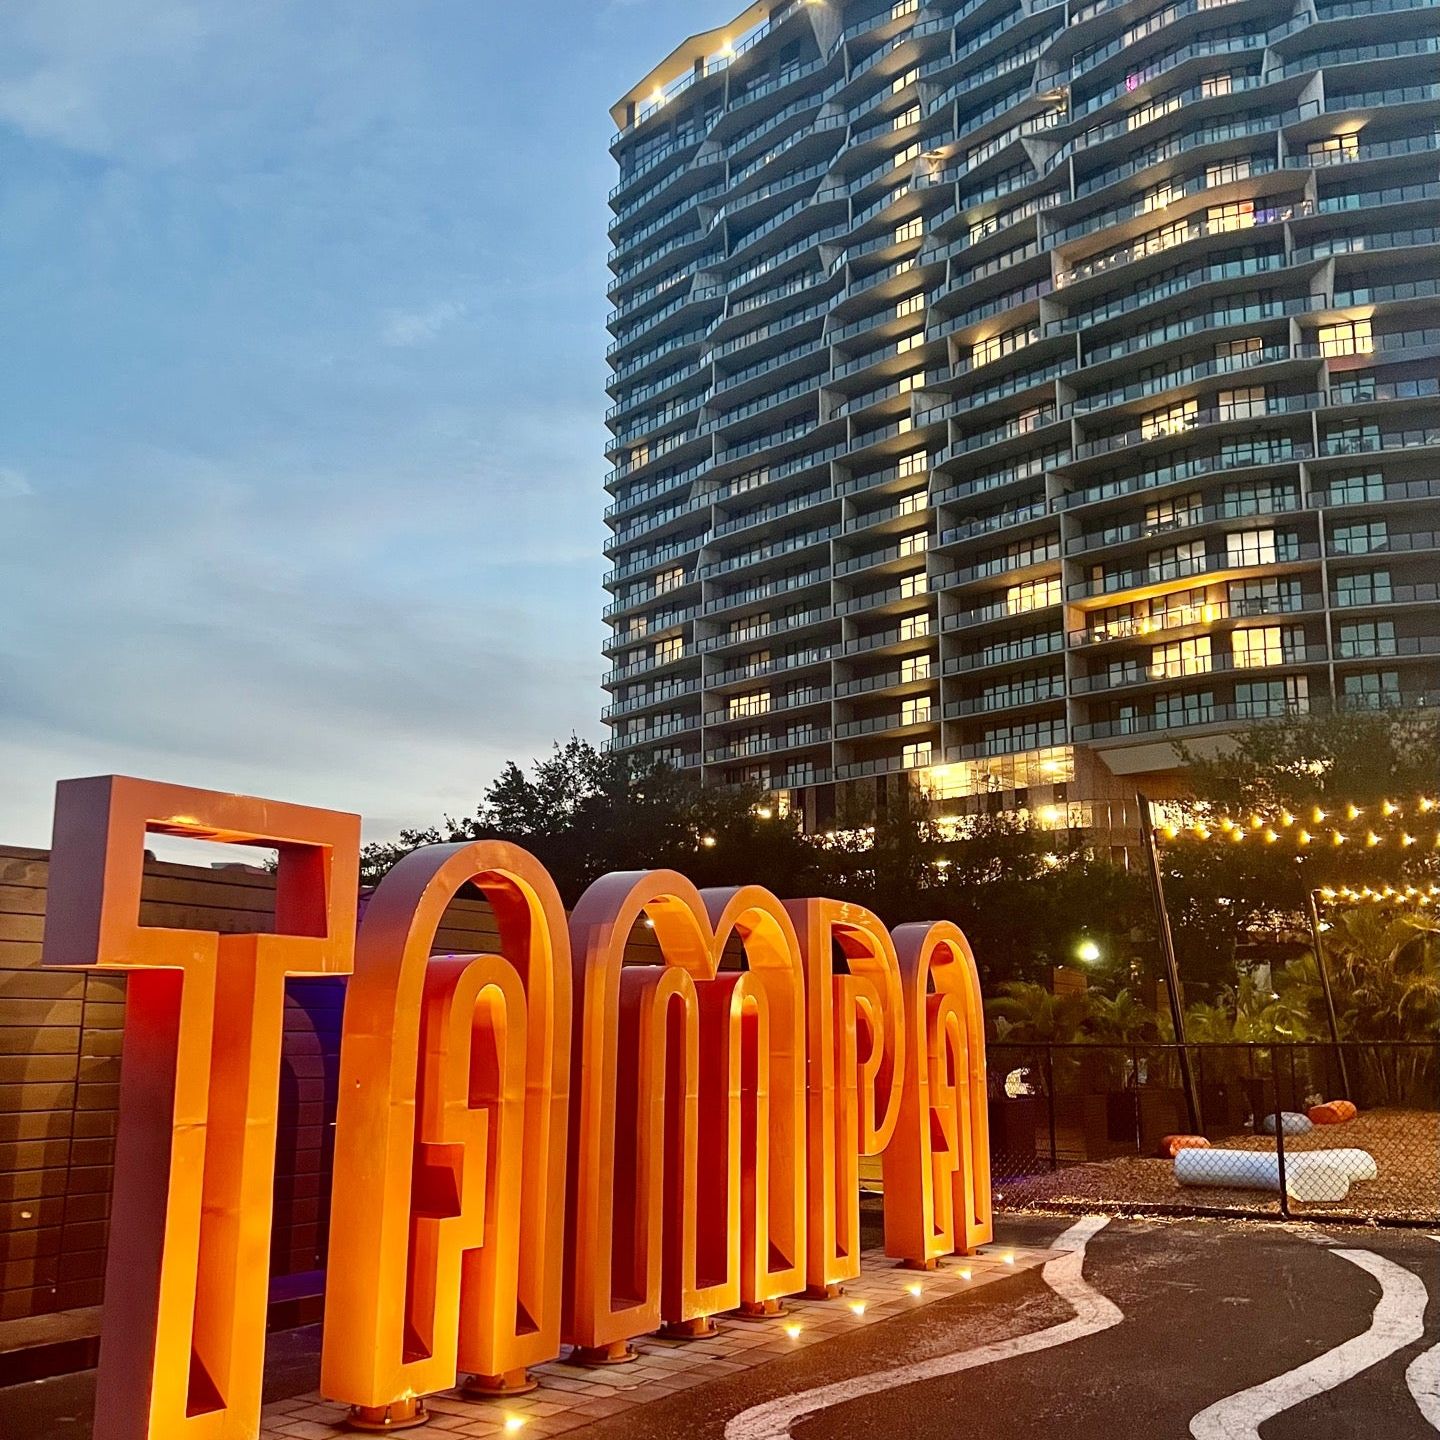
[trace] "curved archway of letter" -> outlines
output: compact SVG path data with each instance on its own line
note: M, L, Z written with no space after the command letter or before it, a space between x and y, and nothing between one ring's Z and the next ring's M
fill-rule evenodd
M744 998L744 1011L738 1018L741 1033L740 1088L740 1302L754 1313L805 1287L805 1174L806 1158L805 1125L806 1050L804 973L798 937L787 911L767 889L748 887L702 891L715 936L715 953L721 956L732 933L741 937L747 970L735 981Z
M593 1358L619 1358L629 1340L661 1325L694 1322L742 1303L758 1305L799 1288L803 1219L796 1197L804 1065L803 978L794 929L777 899L758 886L701 893L674 871L608 875L587 890L572 915L572 946L581 1016L575 1039L576 1106L572 1119L570 1222L572 1245L566 1335ZM658 964L625 964L632 929L643 917L654 931ZM721 957L732 934L743 942L746 968L720 970Z
M807 1288L813 1293L828 1293L860 1273L859 1156L883 1153L899 1121L907 1037L903 1019L903 988L894 944L885 925L866 908L832 900L813 899L785 902L801 941L806 987L808 1066L807 1103ZM836 949L845 962L843 971L836 968Z
M902 976L907 1044L899 1121L895 1137L883 1157L886 1253L922 1267L951 1252L970 1253L993 1238L983 1012L979 977L971 946L958 926L945 922L899 926L894 936Z
M401 860L372 895L360 928L344 1021L322 1377L323 1392L363 1410L381 1410L452 1386L462 1369L494 1382L559 1354L572 981L565 910L549 875L534 857L512 844L486 841L422 849ZM435 957L431 953L445 910L462 888L473 882L495 913L502 954Z

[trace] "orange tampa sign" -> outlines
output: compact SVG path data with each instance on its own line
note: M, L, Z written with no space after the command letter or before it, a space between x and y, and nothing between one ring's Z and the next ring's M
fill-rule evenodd
M984 1045L978 974L966 937L952 924L885 926L867 909L822 899L781 902L761 887L700 891L675 871L611 874L591 885L568 920L551 877L524 849L492 841L420 849L393 867L358 916L358 816L119 777L99 777L58 786L43 960L128 972L125 1040L95 1426L97 1440L246 1440L259 1434L285 981L290 975L349 975L342 1036L321 1387L361 1428L396 1429L424 1420L423 1398L465 1377L473 1394L512 1394L528 1385L527 1369L572 1347L580 1364L623 1363L632 1338L657 1329L680 1337L710 1334L716 1313L774 1314L792 1293L833 1294L860 1269L859 1157L882 1157L886 1254L920 1268L991 1239ZM138 909L148 833L261 845L279 852L273 934L235 934L141 927ZM484 893L497 921L499 954L432 954L445 908L468 885ZM626 945L638 922L651 924L657 949L638 964Z

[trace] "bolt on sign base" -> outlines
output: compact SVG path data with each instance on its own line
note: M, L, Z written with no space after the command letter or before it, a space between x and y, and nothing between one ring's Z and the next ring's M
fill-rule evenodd
M664 1323L659 1332L660 1336L665 1339L679 1341L693 1341L714 1337L718 1332L718 1327L710 1316L702 1316L689 1320Z
M803 1293L805 1299L818 1300L831 1300L841 1298L845 1292L843 1284L835 1283L827 1283L822 1285L808 1286Z
M412 1398L381 1407L353 1406L345 1422L346 1428L367 1433L382 1433L412 1429L426 1424L431 1419L420 1398Z
M768 1299L763 1301L743 1302L739 1309L731 1312L730 1318L737 1320L751 1322L760 1322L782 1317L791 1312L781 1299Z
M639 1359L639 1354L630 1345L628 1341L621 1340L605 1345L593 1347L577 1347L569 1357L570 1363L591 1368L631 1363Z
M459 1387L462 1397L480 1400L512 1398L530 1393L538 1389L539 1382L532 1377L527 1369L521 1368L493 1376L472 1375Z

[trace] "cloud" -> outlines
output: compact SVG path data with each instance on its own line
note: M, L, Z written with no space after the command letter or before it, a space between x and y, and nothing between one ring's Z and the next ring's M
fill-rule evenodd
M468 306L456 301L441 301L417 310L391 310L384 317L382 337L386 345L396 348L413 348L432 342L444 332L465 318Z
M33 494L33 490L26 476L16 469L0 466L0 499L21 497Z

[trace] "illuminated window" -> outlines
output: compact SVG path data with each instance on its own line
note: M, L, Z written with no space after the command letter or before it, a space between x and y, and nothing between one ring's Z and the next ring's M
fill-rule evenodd
M896 312L896 318L902 318L920 311L924 309L926 302L924 291L906 297L897 303Z
M899 627L899 639L906 640L924 637L930 635L930 618L928 614L903 617Z
M899 130L916 123L922 118L921 108L917 105L913 105L895 116L892 122L892 128Z
M903 478L926 472L929 467L928 451L917 451L901 457L897 467L897 474Z
M898 552L901 558L926 552L928 539L928 531L918 531L900 537Z
M918 513L927 510L927 491L922 489L907 494L899 498L896 507L897 512L901 517Z
M921 346L925 343L923 331L918 331L910 335L903 337L897 342L896 349L897 355L903 355Z
M1227 565L1234 568L1275 564L1281 557L1276 532L1271 528L1230 534L1226 536L1226 551Z
M1284 663L1282 638L1284 633L1280 627L1238 629L1232 636L1232 657L1235 668L1258 668L1278 665Z
M1207 165L1205 178L1207 188L1212 188L1249 178L1252 172L1251 162L1248 157Z
M921 150L920 143L916 142L897 153L893 156L893 168L901 168L914 160L919 156Z
M660 662L666 662L680 658L684 652L684 643L682 637L673 637L658 642L652 647L651 654L653 659Z
M1152 652L1151 679L1172 679L1210 672L1212 660L1211 638L1206 636L1174 642L1156 647Z
M899 586L899 593L902 598L914 598L927 593L927 578L924 571L900 577Z
M1061 582L1059 578L1026 582L1010 587L1006 592L1006 608L1008 613L1017 614L1045 608L1059 604L1061 600Z
M663 594L684 584L686 578L684 568L676 567L659 573L656 577L654 587L656 594Z
M904 684L928 678L930 673L930 662L927 656L903 658L900 668L900 683Z
M1207 229L1212 233L1223 233L1254 227L1254 205L1252 201L1242 201L1210 207L1207 213Z
M1217 360L1223 362L1241 362L1245 357L1260 353L1264 347L1262 339L1258 337L1246 337L1217 343L1215 351Z
M769 713L771 709L771 694L767 691L731 697L728 703L728 718L732 719Z
M925 382L925 372L922 370L900 377L897 386L897 393L902 394L910 393L923 387Z
M1141 437L1147 440L1167 435L1182 433L1195 425L1199 410L1198 400L1188 400L1141 418Z
M1371 320L1346 321L1318 328L1317 337L1321 352L1325 357L1369 354L1373 351Z
M1167 206L1184 197L1184 188L1169 181L1147 191L1142 197L1139 208L1141 213L1149 213Z
M1264 386L1222 391L1217 395L1217 407L1222 419L1229 420L1251 418L1265 414L1267 409L1267 393Z
M1345 134L1328 137L1310 142L1307 146L1307 157L1320 160L1324 163L1331 163L1358 158L1359 150L1359 137L1357 131Z
M908 699L902 702L901 715L901 725L909 725L924 722L930 718L930 702L927 697L922 699Z
M1040 333L1038 326L1026 326L981 340L973 348L971 354L971 364L975 366L982 365L1024 348L1038 340Z
M895 243L900 244L919 238L924 235L924 224L923 217L917 216L897 228L894 234Z
M894 78L891 88L893 93L898 93L903 90L909 85L917 81L920 73L918 68L913 68Z
M905 769L921 768L931 766L933 759L933 745L929 742L919 742L904 746L902 754L902 763Z
M1222 73L1201 78L1201 95L1207 98L1228 95L1233 92L1233 77L1228 73Z

